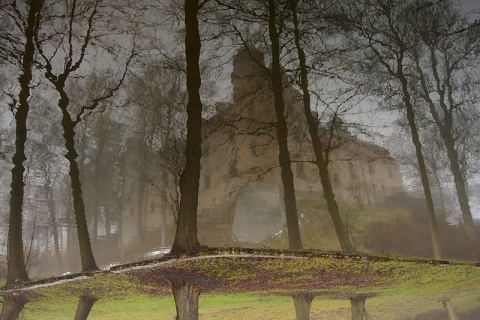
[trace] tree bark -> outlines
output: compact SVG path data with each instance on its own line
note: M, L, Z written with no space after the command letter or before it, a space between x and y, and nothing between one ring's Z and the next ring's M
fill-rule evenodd
M179 212L175 238L172 246L171 253L176 255L190 252L199 247L199 243L197 233L197 217L199 186L201 163L201 152L202 104L199 91L201 84L201 78L199 64L201 45L197 14L200 8L199 0L185 0L184 8L185 12L185 26L186 30L185 43L187 70L187 88L188 94L187 113L188 117L187 122L187 132L185 154L186 162L180 178L180 191L181 195Z
M4 296L2 311L0 315L0 320L14 320L18 319L20 313L24 307L26 303L30 301L28 294L24 293L15 293L11 294L8 294Z
M296 320L310 320L310 314L311 304L315 296L313 295L308 294L305 294L301 295L297 295L293 296L294 304L295 308Z
M29 279L26 269L23 251L23 241L22 237L24 190L25 184L23 175L25 170L23 163L26 159L25 152L25 145L27 137L27 118L29 110L30 84L32 77L32 70L35 50L34 39L37 28L38 15L43 5L43 1L29 1L29 10L25 28L25 35L26 39L25 46L22 58L22 73L18 79L20 87L18 107L15 113L16 132L15 145L15 153L12 160L13 164L11 185L9 222L7 252L7 285L12 284L17 281L28 281Z
M174 297L176 308L177 313L176 320L198 320L198 302L201 291L201 288L190 283L185 280L176 279L172 281L171 286Z
M365 308L366 296L358 295L360 296L355 296L350 298L351 306L351 320L363 320L366 313Z
M308 72L306 62L305 54L301 45L301 37L299 29L296 7L297 0L290 0L290 6L292 11L294 27L295 41L300 67L300 74L301 80L300 85L302 92L304 110L315 156L315 163L319 171L320 178L324 193L324 197L327 203L328 209L334 225L337 237L344 252L353 252L354 250L348 235L347 229L341 217L333 189L328 171L328 163L325 158L323 152L323 145L318 133L318 129L316 121L311 111L310 98L310 94L308 88Z
M288 148L288 130L285 115L285 108L283 96L283 90L282 77L280 65L280 53L279 34L276 27L276 8L274 0L268 0L269 18L269 36L271 43L272 63L271 80L274 99L276 118L277 139L279 147L279 162L281 169L281 176L283 184L284 194L284 200L289 241L289 248L294 250L303 248L300 235L296 202L293 174L291 167L291 160Z
M74 320L85 320L87 319L92 308L94 304L98 299L97 297L90 295L83 295L79 297L79 299L75 315Z

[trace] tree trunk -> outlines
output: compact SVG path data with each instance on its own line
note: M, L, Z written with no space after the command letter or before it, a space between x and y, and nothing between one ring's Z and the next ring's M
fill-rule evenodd
M61 121L64 132L65 146L67 150L65 157L69 163L69 175L71 182L71 187L76 225L80 251L81 263L82 272L95 271L99 269L96 264L92 249L87 225L85 209L82 192L79 167L76 161L78 155L75 148L75 122L71 120L71 117L67 109L69 102L69 100L66 94L63 90L63 86L57 85L57 90L61 96L58 105L62 111L63 116Z
M451 133L451 128L446 130L442 135L450 164L451 171L453 176L458 199L463 219L465 232L467 237L472 257L472 259L476 260L480 259L480 252L478 252L478 239L475 233L474 225L466 187L460 166L458 154L455 148L455 143Z
M50 215L50 220L51 226L53 230L54 250L58 265L60 269L60 273L63 273L63 266L61 254L60 241L59 237L58 230L57 220L55 214L55 210L53 197L52 184L51 180L49 176L51 173L47 168L46 173L46 181L45 185L47 189L46 193L46 199L47 205Z
M185 280L176 279L172 281L171 286L174 297L176 308L177 313L176 320L194 320L198 319L198 302L201 291L201 288L190 283Z
M94 303L99 299L94 296L90 295L83 295L79 297L79 299L75 315L74 320L86 320L94 304Z
M475 249L477 241L474 229L474 225L464 177L461 168L458 154L455 148L455 141L453 135L453 110L447 106L445 99L446 91L442 89L438 90L440 107L443 111L444 116L443 121L436 109L435 104L430 97L430 92L427 85L426 79L420 64L418 55L414 55L417 69L420 76L420 81L423 92L422 96L429 108L430 113L433 118L442 138L446 151L454 181L458 199L464 222L464 226L473 260L480 258L480 253ZM430 56L432 69L437 86L440 82L440 78L438 74L437 65L437 60L434 48L430 46ZM453 101L449 105L454 106ZM454 100L452 96L449 100ZM450 84L447 81L447 86Z
M401 83L403 96L408 122L410 129L413 143L415 147L416 154L420 175L425 197L427 209L427 215L431 236L433 256L436 260L441 258L441 252L434 206L430 186L425 160L423 156L421 143L417 127L415 121L415 115L408 86L408 82L403 72L403 65L401 60L397 60L397 77Z
M37 30L37 16L40 11L43 3L39 1L30 1L28 17L25 28L25 35L26 39L25 46L22 58L22 73L19 78L20 91L18 97L18 107L15 113L16 132L15 145L15 153L12 160L13 164L11 185L9 222L7 252L7 285L12 284L17 281L28 281L29 279L26 269L23 252L23 240L22 235L24 190L25 184L23 175L25 170L23 163L26 159L25 152L25 145L27 137L27 118L29 110L30 84L32 77L32 69L35 50L34 43L34 36Z
M444 299L446 300L442 300L442 303L446 311L447 311L448 317L449 320L458 320L460 319L453 305L449 299Z
M201 78L199 64L201 45L200 35L198 25L199 0L185 0L185 26L186 30L185 43L187 70L187 88L188 94L187 113L188 117L187 122L187 132L185 154L186 163L180 178L180 190L181 196L176 233L171 252L176 255L186 253L194 250L199 247L199 243L197 233L197 217L199 185L200 176L202 112L202 104L199 91L201 83Z
M341 217L333 189L328 171L328 163L325 158L323 152L323 146L318 133L318 129L316 121L312 113L310 103L310 96L308 88L308 74L305 55L300 42L300 33L298 27L299 26L296 9L297 0L290 0L290 4L293 15L295 37L295 41L300 67L300 73L301 81L300 85L302 92L304 110L315 156L315 163L319 171L320 178L324 193L324 197L327 203L328 209L334 225L337 237L344 252L353 252L354 250L348 235L347 229Z
M366 296L358 295L360 296L355 296L350 298L351 306L351 320L363 320L365 315L366 315L365 306Z
M277 139L279 147L279 162L281 169L281 176L283 184L284 194L284 200L290 249L303 249L300 235L296 202L293 174L291 167L291 163L290 154L288 148L288 130L285 118L285 108L283 96L283 91L282 76L280 66L280 52L279 35L276 26L275 0L268 0L269 16L269 37L271 42L272 58L272 69L271 80L274 99L276 118Z
M19 315L26 303L30 301L28 294L24 293L14 293L12 294L8 294L4 296L2 311L0 315L0 320L15 320L19 318Z
M306 294L302 295L297 295L293 296L294 304L295 308L296 320L309 320L310 318L310 314L311 304L315 296L313 295Z
M453 176L459 204L464 222L464 226L469 244L469 248L473 259L480 259L480 253L476 247L477 242L477 238L475 234L473 220L466 187L466 182L462 173L458 154L455 145L455 140L453 134L453 124L454 126L453 112L456 107L451 86L457 85L451 83L451 69L447 68L447 80L442 89L438 90L440 106L444 112L444 119L441 121L433 105L429 103L430 110L439 130L445 146L450 164L451 171ZM433 73L437 86L440 82L437 65L437 59L435 55L435 48L430 46L430 54ZM449 60L447 56L445 60ZM450 67L449 62L447 67Z

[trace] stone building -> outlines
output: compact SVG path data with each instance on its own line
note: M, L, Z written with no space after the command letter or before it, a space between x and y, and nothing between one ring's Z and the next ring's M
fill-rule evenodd
M285 222L282 184L278 159L278 144L276 140L275 115L273 96L266 75L267 69L264 64L263 57L259 52L242 49L234 58L231 78L233 86L233 103L217 105L217 115L205 121L202 148L203 153L199 205L199 240L208 243L212 233L206 232L212 224L223 230L223 236L248 241L260 241L267 236L278 232ZM332 136L331 130L319 125L319 130L325 146L331 145L329 170L338 200L363 204L378 204L386 197L402 190L402 179L399 168L387 150L377 145L358 140L345 129L337 125ZM323 192L316 166L312 162L314 158L313 149L310 143L300 93L291 86L285 85L284 92L287 120L289 124L289 149L291 154L297 200L308 199L323 199Z

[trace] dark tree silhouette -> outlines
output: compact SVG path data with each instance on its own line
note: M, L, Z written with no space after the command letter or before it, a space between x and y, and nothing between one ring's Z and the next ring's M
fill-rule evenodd
M408 18L408 10L412 9L412 3L398 0L394 1L386 0L365 0L361 2L345 1L334 14L332 21L348 30L353 31L368 49L368 61L371 65L370 72L378 72L374 75L386 80L394 79L392 86L397 86L398 94L402 100L402 102L415 151L427 208L427 215L432 243L433 258L437 259L441 258L441 252L434 205L429 181L428 172L422 150L422 145L415 115L415 103L410 89L412 84L409 79L407 58L408 52L412 45L412 30ZM394 21L396 23L388 23Z
M460 122L462 118L457 115L472 107L478 100L475 88L479 84L471 70L479 65L474 63L479 59L479 28L472 28L460 33L454 32L468 27L468 22L461 18L451 1L441 1L443 2L413 11L415 26L414 32L418 35L421 44L409 50L414 61L419 83L419 94L426 103L443 142L453 177L459 205L461 210L466 234L468 239L471 252L474 259L480 258L480 252L474 252L478 240L474 230L474 226L465 179L461 166L459 154L457 150L459 141L457 125L467 125ZM438 94L438 101L432 100L432 91Z
M288 148L288 128L285 116L285 105L283 95L282 75L280 61L280 36L277 24L276 10L277 6L274 0L268 0L268 12L269 38L271 42L272 65L271 76L271 82L274 99L276 118L277 139L279 147L279 162L281 169L281 174L284 191L284 200L290 249L302 249L301 239L300 235L294 183L290 154Z
M25 145L27 137L27 118L29 111L30 83L32 79L32 69L34 62L35 47L34 42L35 35L38 30L38 17L43 5L43 1L28 1L28 15L25 25L24 35L25 41L23 52L21 59L21 74L19 78L20 91L18 97L18 106L15 111L16 134L15 143L15 153L12 160L13 162L10 198L10 207L8 237L7 254L8 265L7 276L7 285L11 284L17 281L27 281L29 278L27 273L24 259L22 234L24 191L25 184L23 175L25 170L23 163L26 159L25 152Z
M292 14L295 47L297 51L298 59L300 70L300 87L302 92L304 111L315 156L315 163L319 171L320 180L323 188L324 197L327 203L328 209L334 225L337 237L339 240L342 250L346 252L353 252L354 249L349 238L348 233L339 211L328 170L328 153L326 158L323 153L324 147L319 135L317 122L312 112L310 104L310 94L308 86L308 71L305 54L302 45L302 37L299 25L299 21L297 11L298 0L288 0Z
M185 153L185 166L180 178L180 191L181 195L176 232L174 242L171 250L172 254L178 255L192 251L198 248L199 244L197 232L197 219L198 197L199 190L201 149L202 109L202 104L199 91L201 83L201 78L199 64L199 60L201 47L201 43L198 22L198 13L202 6L198 0L185 0L185 43L186 57L188 101L187 106L187 131Z
M67 152L65 156L69 164L69 173L75 218L80 251L82 272L99 270L93 254L86 218L85 207L82 190L79 167L77 161L78 154L75 145L76 126L87 115L100 106L103 101L110 99L123 83L130 63L135 55L133 49L126 62L123 73L115 85L105 89L105 93L99 97L93 98L90 104L83 105L77 113L70 113L70 98L66 90L67 82L80 68L85 59L87 49L92 43L95 19L100 15L98 11L100 0L94 2L85 6L78 5L77 1L73 0L70 6L65 6L66 14L57 17L64 17L66 26L66 39L62 38L58 43L51 41L55 36L41 38L36 36L36 46L42 58L42 66L46 77L51 83L60 97L57 105L61 112L62 116L61 124L64 131L63 135ZM65 53L62 69L53 63L59 50ZM76 35L78 22L84 19L86 20L84 35L80 36ZM58 48L49 56L50 51L44 48L55 43ZM78 39L78 53L76 51L74 37ZM70 49L63 51L58 49L65 45ZM48 20L49 17L42 17Z

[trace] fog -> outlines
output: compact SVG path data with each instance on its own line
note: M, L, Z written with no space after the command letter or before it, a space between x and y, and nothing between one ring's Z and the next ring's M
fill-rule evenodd
M273 298L264 295L230 310L233 314L257 303L274 316L280 313L267 302L282 300L283 315L307 320L311 314L321 317L380 318L391 305L403 305L411 319L455 319L457 314L473 318L478 311L477 270L480 257L480 125L480 36L478 3L471 1L462 7L455 1L267 1L189 1L184 7L176 1L1 1L0 13L0 280L14 286L32 278L81 274L106 276L122 275L114 266L163 257L183 238L192 237L206 248L248 248L281 253L279 259L308 260L304 257L284 257L282 250L309 255L299 249L327 252L321 263L339 263L310 273L307 265L297 283L282 287L290 278L288 273L275 281L243 283L215 282L207 273L179 276L174 272L129 274L143 288L131 288L134 299L161 296L161 302L173 306L171 294L186 298L184 303L198 314L200 291L207 301L216 294L214 285L223 284L222 293L246 294L241 287L256 283L257 292L268 282L268 291L281 292ZM425 291L415 283L389 291L389 282L418 273L386 264L372 271L370 257L389 263L404 256L421 265L428 287ZM32 297L5 290L1 291L4 312L16 317ZM86 318L94 305L104 303L85 289L78 298L77 318ZM449 286L433 298L438 273ZM460 285L455 284L443 267L456 269ZM191 248L181 243L178 258L185 258ZM348 269L346 263L358 273L346 276L335 271ZM252 275L247 268L238 274L239 281ZM216 313L200 302L200 311Z

